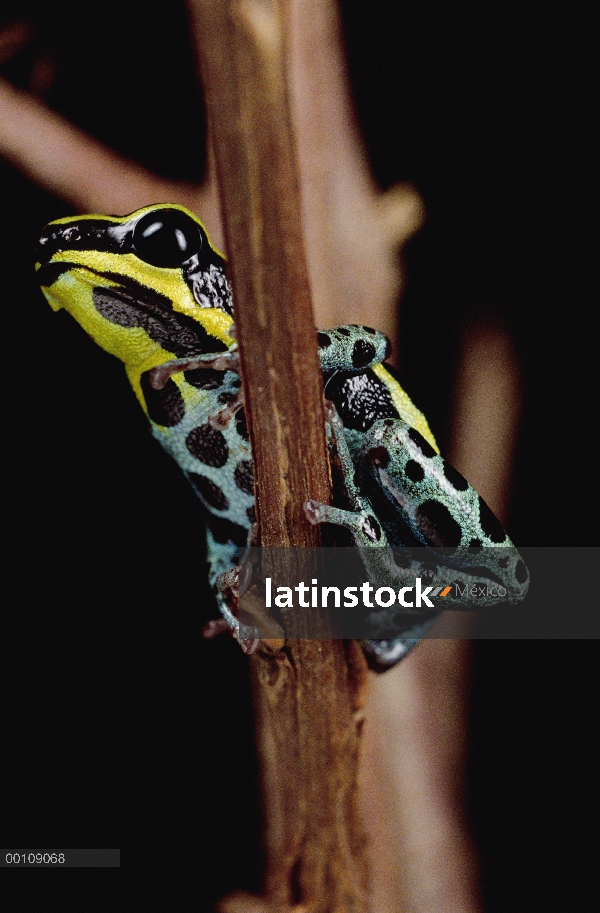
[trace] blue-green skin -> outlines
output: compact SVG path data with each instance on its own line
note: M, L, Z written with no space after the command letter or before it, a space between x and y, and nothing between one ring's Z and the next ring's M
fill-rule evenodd
M419 511L435 502L452 527L455 545L479 545L488 557L479 559L507 589L507 601L520 601L528 588L528 575L515 548L508 548L505 560L498 561L498 548L513 545L491 514L476 493L413 428L392 402L389 391L398 383L385 371L376 385L371 368L381 365L391 350L386 336L367 327L347 325L318 334L320 360L328 402L328 434L332 463L338 479L338 505L331 507L310 501L304 507L311 523L332 522L350 531L374 587L413 585L415 576L423 573L426 585L443 586L449 582L448 568L434 569L413 562L404 570L395 564L389 547L405 545L407 529L414 545L448 545ZM232 597L240 547L252 528L254 503L250 447L243 425L243 411L233 415L222 414L240 393L240 380L236 370L236 342L229 343L229 352L211 352L204 343L188 362L167 362L167 375L157 381L154 397L163 397L168 412L175 387L185 402L184 416L165 425L156 420L156 405L148 411L153 434L186 474L206 509L209 574L222 614L234 634L247 645L248 631L240 630ZM78 238L78 265L86 259L85 238L88 223L77 220L49 224L41 240L38 268L43 291L54 306L68 306L68 269L55 278L56 260L67 258L70 237ZM134 212L127 220L98 216L89 250L95 255L103 249L103 224L110 239L111 283L107 285L94 265L94 295L100 290L104 318L121 326L135 318L135 301L127 297L126 314L115 317L109 305L113 294L118 308L123 308L123 297L113 291L118 254L136 252L129 240L139 214ZM393 615L398 632L398 604L392 610L375 610L369 620L382 639L362 642L372 666L380 670L393 666L423 636L437 614L405 609L406 625L393 640L385 639ZM192 259L182 265L182 276L202 309L215 308L232 316L232 301L221 258L216 254L194 272ZM458 562L452 570L450 582L470 585L489 581L463 572ZM338 414L350 416L355 427L345 427ZM451 594L444 602L444 608L459 605ZM140 258L135 277L144 276L144 261ZM379 492L377 508L373 506L371 492ZM478 599L478 607L497 600ZM70 311L85 326L75 307ZM182 218L195 218L182 209Z

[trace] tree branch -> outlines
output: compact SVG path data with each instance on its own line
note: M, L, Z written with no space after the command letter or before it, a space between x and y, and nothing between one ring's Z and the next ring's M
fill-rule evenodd
M310 497L329 502L330 486L321 379L302 236L301 209L285 74L287 3L282 0L195 0L192 7L211 125L236 309L245 401L254 460L257 513L263 546L317 546L317 530L306 521L302 505ZM332 913L366 910L366 865L357 812L356 789L360 720L359 708L365 673L364 661L357 645L328 640L291 640L280 653L264 651L252 660L265 814L265 902L268 909L302 909Z

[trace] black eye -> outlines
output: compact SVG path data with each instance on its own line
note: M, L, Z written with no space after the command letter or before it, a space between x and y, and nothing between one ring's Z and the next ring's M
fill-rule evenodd
M170 209L160 209L148 213L137 222L133 232L132 245L134 253L141 259L151 265L167 268L178 268L185 261L199 252L203 244L201 229L196 222L180 210Z

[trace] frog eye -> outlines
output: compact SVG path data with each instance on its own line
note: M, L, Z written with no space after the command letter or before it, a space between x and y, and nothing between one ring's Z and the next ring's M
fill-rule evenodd
M200 227L192 218L182 211L174 209L158 209L144 215L135 225L132 240L132 251L142 260L151 265L166 268L177 268L192 256L199 253L204 243Z

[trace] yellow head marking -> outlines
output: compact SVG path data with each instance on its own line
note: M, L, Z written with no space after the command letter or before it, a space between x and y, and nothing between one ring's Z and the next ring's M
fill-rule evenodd
M223 268L224 261L198 219L183 207L166 204L144 208L124 218L92 215L57 220L48 225L40 240L38 270L43 292L53 309L65 308L104 349L122 360L134 374L174 358L229 348L233 342L227 333L232 323L230 295Z

